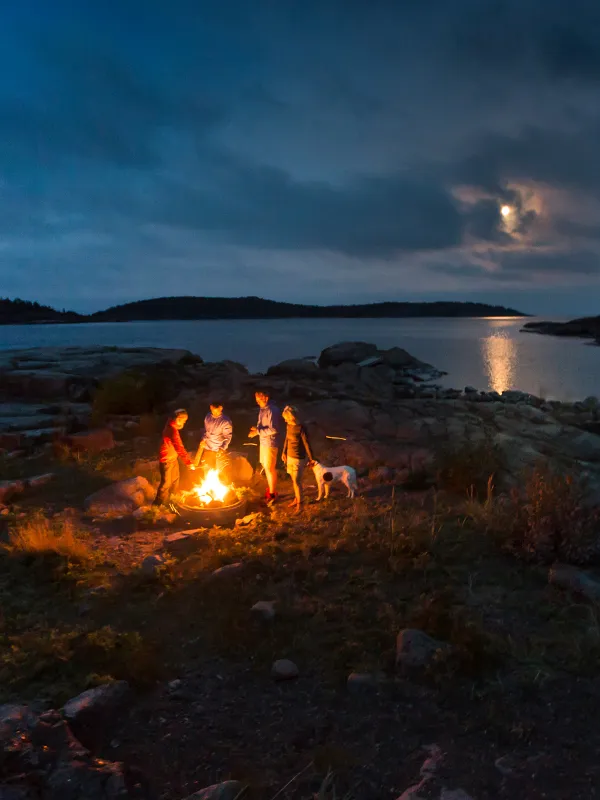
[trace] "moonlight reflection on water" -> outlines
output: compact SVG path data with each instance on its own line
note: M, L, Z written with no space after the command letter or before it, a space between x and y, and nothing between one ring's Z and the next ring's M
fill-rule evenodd
M482 354L486 372L488 376L490 389L499 393L514 388L514 379L517 356L516 342L506 334L499 332L482 340Z
M340 341L367 341L383 348L402 347L414 356L448 372L441 382L448 388L463 388L468 385L484 390L517 389L550 399L575 400L591 395L600 396L600 347L591 347L578 340L520 332L525 320L521 318L406 318L402 319L325 319L178 321L40 326L1 326L0 331L0 350L46 346L108 346L185 348L200 355L207 361L234 360L246 365L252 371L266 371L269 366L287 359L318 355L323 348Z

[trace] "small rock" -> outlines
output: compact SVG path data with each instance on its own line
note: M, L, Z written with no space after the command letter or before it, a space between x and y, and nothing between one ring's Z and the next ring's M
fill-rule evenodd
M513 777L517 774L518 770L517 766L511 756L506 755L501 757L500 757L494 762L496 768L500 773L506 777Z
M244 569L244 564L241 562L235 562L237 563L229 564L217 569L212 573L211 577L215 579L217 578L232 577L240 574Z
M161 567L164 566L165 562L164 558L158 554L146 556L141 565L141 573L150 578L155 577Z
M299 670L295 663L287 659L281 659L273 663L272 670L272 676L274 679L279 681L295 679L299 676Z
M377 689L382 683L382 676L371 673L352 673L348 676L347 683L347 687L350 692L355 693L370 692Z
M186 800L236 800L241 794L244 787L239 781L226 781L225 782L207 787L189 796Z
M163 545L165 549L174 554L181 553L188 553L200 547L204 541L202 538L197 535L198 530L186 532L177 532L167 535L163 541Z
M182 684L182 680L180 679L174 679L168 683L168 686L169 690L174 691L178 690L181 686Z
M447 649L449 645L433 638L422 631L415 629L404 629L398 635L396 649L396 665L407 669L420 668L425 667L432 662L437 652L441 650Z
M237 527L249 525L257 521L263 517L263 514L259 512L254 512L241 518L237 519L235 525Z
M256 617L266 621L270 621L274 619L276 613L275 610L275 605L274 601L259 601L252 606L251 611Z

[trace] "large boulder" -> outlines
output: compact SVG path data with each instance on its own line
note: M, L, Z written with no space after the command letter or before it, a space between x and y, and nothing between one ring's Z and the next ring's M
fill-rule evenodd
M92 688L69 700L63 708L63 714L77 738L86 746L90 748L95 748L101 743L107 731L114 723L114 719L126 706L131 696L130 686L124 681L116 681Z
M422 362L400 347L395 347L390 349L379 351L379 355L384 363L394 369L406 369L431 367L431 365Z
M364 342L342 342L327 348L322 351L318 360L319 366L322 368L333 366L337 366L344 363L351 363L358 364L368 358L374 357L378 355L378 350L376 345Z
M85 502L85 508L91 514L98 515L114 513L123 514L130 513L152 501L155 496L155 491L147 479L141 476L131 478L117 482L101 489L88 497Z
M272 366L267 371L268 376L284 375L297 376L311 376L318 372L318 367L313 360L306 359L289 359Z
M229 463L227 471L229 479L236 485L250 482L254 474L254 469L246 456L236 452L231 452L229 458Z

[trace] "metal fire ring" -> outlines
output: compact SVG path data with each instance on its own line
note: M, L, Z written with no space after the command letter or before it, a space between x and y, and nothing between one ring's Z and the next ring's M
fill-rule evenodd
M246 498L238 499L232 504L215 508L203 508L196 505L187 504L183 501L173 500L171 504L174 511L180 516L185 518L200 527L211 527L215 526L230 527L234 524L237 519L246 515L247 502Z

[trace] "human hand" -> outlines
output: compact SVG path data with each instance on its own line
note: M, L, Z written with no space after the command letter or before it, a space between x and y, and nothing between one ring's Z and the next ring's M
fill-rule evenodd
M250 428L249 435L248 433L249 438L253 438L257 436L258 435L258 431L256 427L254 426Z
M285 464L287 461L287 456L286 454L282 454L281 459L282 457L282 462Z

